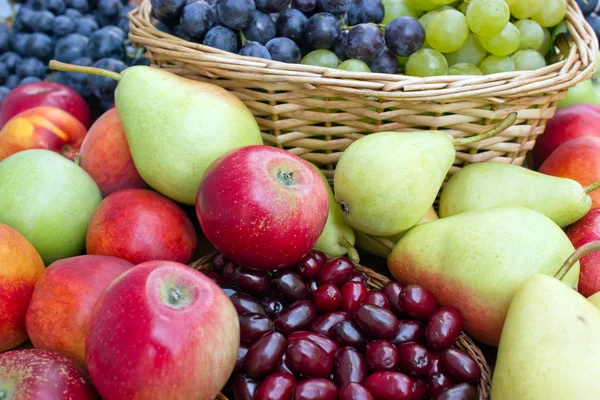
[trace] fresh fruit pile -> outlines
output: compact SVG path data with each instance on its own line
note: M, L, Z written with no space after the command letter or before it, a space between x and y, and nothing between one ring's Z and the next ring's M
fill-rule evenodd
M69 86L85 98L94 100L102 110L108 109L112 104L115 84L112 80L95 77L91 82L86 75L61 72L52 72L47 69L48 60L55 59L80 65L100 67L119 72L131 65L148 65L150 61L142 56L143 51L136 50L127 37L129 30L127 15L135 7L126 0L28 0L20 4L11 26L4 24L0 25L0 102L9 91L22 84L49 80Z
M368 291L366 275L356 270L346 257L328 260L324 253L313 250L294 265L271 274L238 266L219 253L212 258L211 269L202 272L222 287L234 305L239 315L241 341L235 373L231 378L229 388L237 400L264 399L327 400L376 399L419 399L476 398L476 385L481 375L480 367L467 353L453 346L462 330L462 317L459 310L453 307L441 307L431 292L417 285L403 287L393 281L380 290Z
M398 73L419 77L443 75L476 75L543 68L547 63L545 56L549 53L553 39L551 30L562 22L566 13L566 0L507 0L473 0L468 2L448 0L199 0L188 2L181 0L151 0L153 14L158 20L157 28L184 39L242 55L293 63L300 63L359 72Z

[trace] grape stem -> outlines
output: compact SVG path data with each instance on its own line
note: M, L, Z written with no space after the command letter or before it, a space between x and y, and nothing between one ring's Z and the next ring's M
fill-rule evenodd
M556 279L561 280L563 279L574 265L577 262L582 258L587 255L596 252L600 252L600 241L593 241L585 244L577 249L565 262L554 276Z
M467 145L481 141L495 136L506 130L506 129L514 124L517 118L517 112L512 112L503 120L499 123L493 128L481 134L474 136L466 138L456 139L452 139L455 146Z
M64 63L55 60L51 60L49 64L49 68L54 70L66 72L71 72L82 73L92 75L96 75L110 78L120 82L121 74L111 71L103 69L92 67L81 66Z

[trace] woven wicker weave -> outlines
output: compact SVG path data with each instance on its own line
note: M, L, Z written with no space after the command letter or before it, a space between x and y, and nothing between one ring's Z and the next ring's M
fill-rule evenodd
M214 83L227 89L244 101L259 123L265 143L286 149L322 167L330 179L336 164L345 148L365 134L382 131L409 131L444 128L455 137L468 137L482 132L491 127L494 122L513 111L518 111L519 119L515 125L497 137L475 144L457 148L456 160L450 175L466 164L487 161L522 165L537 136L543 133L546 121L554 115L558 101L566 97L566 90L580 81L592 77L596 68L597 38L578 8L575 0L569 0L566 20L569 33L569 46L561 46L558 55L561 60L540 70L497 74L477 77L451 76L419 78L401 75L357 73L305 65L284 63L241 56L183 40L157 30L151 23L151 8L149 0L142 0L140 7L130 13L131 40L147 49L154 65L185 77Z
M462 333L456 343L456 347L460 348L469 354L477 363L480 366L482 374L477 387L478 391L478 400L488 400L489 398L492 374L490 369L482 352L469 337ZM370 269L360 265L355 265L355 268L366 275L368 279L368 285L370 290L377 290L382 288L391 281L390 279ZM214 253L203 257L192 263L191 267L198 270L210 269L210 261L216 253ZM227 396L219 395L216 400L227 400Z

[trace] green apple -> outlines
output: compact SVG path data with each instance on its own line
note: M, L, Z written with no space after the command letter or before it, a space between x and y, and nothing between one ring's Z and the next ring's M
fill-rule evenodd
M560 108L575 104L589 104L600 105L600 67L596 72L595 76L589 80L583 81L568 90L568 94L566 98L560 101L557 108ZM598 62L600 66L600 52L598 55Z
M46 265L60 259L78 255L84 250L87 227L93 213L102 200L99 188L89 175L75 163L60 155L48 150L35 149L16 153L0 162L0 222L13 227L28 239L38 251Z

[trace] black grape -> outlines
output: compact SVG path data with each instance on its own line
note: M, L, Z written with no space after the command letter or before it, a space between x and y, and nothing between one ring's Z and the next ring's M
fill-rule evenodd
M262 44L265 44L276 36L276 27L275 23L268 14L266 14L260 11L256 11L253 16L248 26L243 31L245 37L249 40L258 42Z
M270 54L266 47L259 43L255 42L249 41L241 48L239 54L243 56L253 57L260 58L268 59L272 59Z
M380 54L375 60L374 62L369 65L371 72L376 73L396 74L398 67L398 59L390 50L386 48Z
M186 4L186 0L151 0L151 4L152 10L156 18L161 22L169 26L172 26L178 22L181 15L183 9Z
M0 24L0 54L4 53L8 51L10 46L10 34L8 26L4 24Z
M74 34L70 34L58 40L54 49L54 59L61 62L70 63L76 59L87 56L88 52L89 38L76 33Z
M203 39L207 32L215 25L216 19L213 10L207 3L202 0L198 0L187 3L183 8L180 19L180 24L184 32L195 41L199 41Z
M409 56L418 50L422 48L425 38L425 30L419 21L411 17L405 16L394 19L387 25L385 33L385 39L387 47L397 56Z
M68 17L64 15L59 15L55 20L53 31L54 37L59 38L67 35L74 32L76 27L75 22Z
M276 29L278 37L285 37L299 43L301 42L303 33L307 23L308 19L303 13L296 9L291 8L282 12L276 22Z
M292 7L304 13L311 13L316 10L317 4L317 0L292 0Z
M216 4L217 15L222 24L232 29L237 30L243 29L247 27L251 20L256 8L254 0L218 0Z
M93 75L88 76L89 84L94 95L102 100L112 101L114 97L114 91L117 85L117 82L111 78ZM108 58L104 58L95 62L92 66L96 68L106 69L115 72L119 73L128 67L123 61Z
M312 16L308 21L305 27L303 37L306 44L315 49L331 49L342 30L341 23L333 14L327 13L319 13Z
M318 5L320 10L325 12L337 14L342 14L348 12L352 4L352 0L318 0Z
M289 7L291 0L254 0L257 9L266 13L275 13L280 12L284 10Z
M385 48L385 39L380 29L370 24L359 24L349 30L344 42L345 49L347 58L352 59L357 59L362 61L369 65L374 62L379 55Z
M42 33L34 33L30 35L30 36L26 44L26 51L28 56L36 58L41 60L47 62L52 58L53 54L53 42L51 38L47 35Z
M348 13L348 24L354 26L363 23L381 23L384 18L384 7L381 0L353 0L352 4Z
M46 68L43 62L35 58L26 58L17 66L16 73L17 76L22 79L28 77L33 77L44 78L46 70Z
M268 42L265 46L269 52L273 60L278 61L289 63L301 63L302 55L300 49L295 42L287 38L275 38Z
M211 47L234 53L237 53L238 49L238 39L236 35L233 31L228 28L221 26L215 26L207 33L204 39L203 44Z

